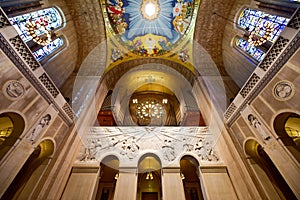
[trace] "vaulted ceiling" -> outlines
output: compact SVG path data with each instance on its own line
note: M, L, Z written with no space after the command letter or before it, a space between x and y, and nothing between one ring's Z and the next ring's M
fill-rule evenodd
M222 56L222 42L223 34L226 22L225 18L227 17L234 2L234 0L227 0L226 4L221 0L201 0L197 18L194 37L195 42L203 46L213 59L220 71L221 75L226 75L224 68ZM100 43L105 41L106 38L104 22L100 6L100 0L66 0L73 21L77 31L77 36L79 48L77 64L75 71L76 72L83 60L89 53L93 49ZM219 17L213 13L218 13L218 15L225 17L223 18ZM143 58L138 62L144 63Z

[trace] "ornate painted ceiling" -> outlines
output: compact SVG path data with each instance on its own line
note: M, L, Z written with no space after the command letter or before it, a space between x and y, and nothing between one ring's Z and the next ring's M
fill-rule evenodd
M161 57L164 59L171 59L178 62L192 71L194 70L190 61L192 58L192 49L195 21L199 3L198 0L165 0L167 1L159 0L102 0L102 10L105 21L108 50L108 70L117 65L125 60L135 59L138 57Z
M66 19L71 19L74 23L76 28L78 45L79 46L78 51L77 66L75 70L75 74L77 72L82 62L91 51L100 43L106 41L106 36L104 20L106 17L102 13L99 0L66 0L70 13L66 15ZM217 17L212 13L216 12L222 16L227 17L233 4L234 0L228 0L225 5L223 0L202 0L199 6L199 10L196 18L194 38L194 42L196 42L203 46L210 55L223 75L226 75L223 64L222 55L222 43L223 33L225 28L226 20ZM145 60L138 60L142 64Z

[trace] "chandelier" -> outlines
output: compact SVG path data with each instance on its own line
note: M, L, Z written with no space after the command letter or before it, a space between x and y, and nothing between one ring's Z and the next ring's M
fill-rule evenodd
M253 46L259 46L263 44L272 37L271 36L271 35L274 30L274 26L273 24L269 22L265 22L264 24L257 27L251 32L248 40L249 44Z

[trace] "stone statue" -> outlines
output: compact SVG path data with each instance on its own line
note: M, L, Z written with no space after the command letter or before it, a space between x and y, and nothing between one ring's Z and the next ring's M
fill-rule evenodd
M260 122L258 120L254 115L250 114L249 116L248 114L248 119L250 123L250 125L254 127L256 130L257 128L258 133L262 136L264 140L269 140L270 138L269 134L268 136L267 134L263 129Z
M47 114L41 118L39 122L35 128L32 132L30 136L29 135L29 140L33 142L44 128L45 126L49 125L49 123L51 119L51 118L50 114Z

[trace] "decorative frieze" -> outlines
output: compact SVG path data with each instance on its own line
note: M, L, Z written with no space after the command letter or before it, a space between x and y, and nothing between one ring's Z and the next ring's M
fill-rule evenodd
M243 97L244 99L253 88L260 79L260 77L254 73L253 73L249 80L248 80L246 84L242 89L240 92L240 93Z
M289 40L284 38L280 36L279 37L274 45L273 45L268 53L263 60L259 66L259 67L265 71L271 66L274 61L278 56L289 41Z
M288 27L292 28L297 29L300 27L300 9L298 9L296 13L290 21L287 26Z
M0 28L3 28L7 26L11 26L10 22L9 21L5 15L2 9L0 11Z
M58 89L55 86L52 82L51 80L46 73L43 73L39 78L39 79L51 94L55 99L59 93Z
M32 70L34 70L41 66L40 65L26 45L22 40L18 34L16 37L9 39L9 40L11 43L21 56L26 62Z
M213 136L209 132L206 127L93 127L87 135L84 141L84 146L78 158L78 161L101 161L103 155L117 155L124 163L136 162L139 157L148 152L156 153L161 158L164 163L169 163L174 162L187 152L199 157L197 158L205 162L218 162L220 159L215 149Z

